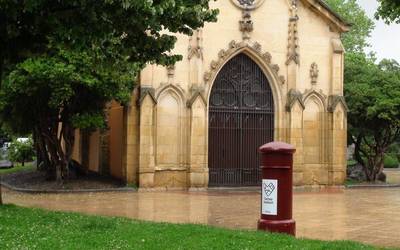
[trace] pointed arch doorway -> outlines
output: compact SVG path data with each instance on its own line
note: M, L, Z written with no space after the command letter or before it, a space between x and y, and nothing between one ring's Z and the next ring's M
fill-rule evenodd
M267 78L259 66L248 56L242 53L234 57L225 64L217 76L211 90L209 104L209 150L208 154L209 176L209 187L224 187L254 186L259 185L261 172L259 168L260 162L258 148L265 143L272 141L274 137L274 103L272 91Z

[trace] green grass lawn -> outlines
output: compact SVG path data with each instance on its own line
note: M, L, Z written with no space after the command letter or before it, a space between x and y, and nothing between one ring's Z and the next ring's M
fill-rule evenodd
M13 173L14 173L22 171L30 170L34 170L36 168L31 164L33 163L25 163L25 166L23 166L20 164L14 164L14 168L6 169L0 169L0 175L8 174Z
M353 242L345 241L328 242L313 240L299 240L288 236L252 231L239 231L216 228L199 225L184 225L144 222L121 218L90 216L73 213L52 212L38 209L23 208L12 205L0 206L0 249L158 249L162 250L167 249L253 249L334 249L342 250L351 249L377 249L373 247Z

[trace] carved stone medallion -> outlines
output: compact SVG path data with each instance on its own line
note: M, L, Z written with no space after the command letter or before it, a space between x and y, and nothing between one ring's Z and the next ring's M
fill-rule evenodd
M236 6L242 9L247 10L253 10L257 8L263 4L265 0L231 0Z

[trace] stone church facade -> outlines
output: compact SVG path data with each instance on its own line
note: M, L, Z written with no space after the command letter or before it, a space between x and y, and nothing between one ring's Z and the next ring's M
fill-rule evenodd
M273 140L284 141L293 144L297 149L294 160L294 185L343 185L346 175L347 108L343 96L343 72L344 50L340 39L341 34L349 30L349 25L333 12L320 0L219 0L210 4L221 11L217 23L208 23L189 37L179 34L174 53L183 55L183 60L170 67L149 65L141 72L138 86L133 93L130 106L122 107L115 103L110 104L109 129L84 136L77 133L78 138L73 157L87 164L94 171L105 172L142 188L182 189L227 186L248 186L257 185L260 177L258 147Z

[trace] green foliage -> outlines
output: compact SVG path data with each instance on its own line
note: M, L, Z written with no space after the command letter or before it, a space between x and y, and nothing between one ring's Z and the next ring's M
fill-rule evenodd
M211 249L312 249L349 250L356 249L371 250L377 248L359 243L348 241L324 241L304 239L299 239L285 235L253 231L232 230L199 225L183 225L137 221L124 218L111 218L96 216L91 216L72 213L52 212L38 209L24 208L11 205L0 206L0 249Z
M400 162L400 143L398 142L393 143L389 148L388 147L387 153L392 155L398 159Z
M350 109L348 114L349 132L351 136L351 142L356 144L355 153L355 157L358 162L366 168L368 180L375 181L380 172L383 170L385 153L389 147L396 139L400 134L400 66L395 60L383 60L377 65L373 59L369 58L362 54L353 54L348 55L345 71L345 89L346 101Z
M376 14L376 18L381 18L388 24L392 22L400 23L400 1L396 0L379 0L377 1L381 4L379 6Z
M172 33L192 34L193 30L200 28L207 22L215 21L218 11L210 9L208 0L174 0L152 1L122 0L87 0L65 1L39 0L9 1L0 1L0 118L16 133L32 133L41 158L50 165L56 167L60 166L62 171L66 171L74 142L74 128L89 129L101 128L105 127L104 110L106 103L115 100L123 104L128 103L139 72L148 63L155 63L163 65L170 65L181 59L182 55L172 55L171 50L175 47L176 38ZM60 141L64 142L63 148Z
M384 167L387 168L398 168L399 166L399 161L395 155L388 154L386 155L385 156L384 163Z
M347 162L347 166L353 166L357 164L357 161L353 160L348 160Z
M33 142L30 138L26 141L22 141L14 140L11 144L9 150L9 159L13 162L18 162L22 163L23 167L25 162L33 160L33 158L35 154L33 146Z
M362 8L358 5L357 0L325 0L326 3L336 12L348 22L352 25L351 30L342 36L343 43L348 53L358 52L359 53L364 51L365 47L369 46L367 39L370 35L375 26L373 20L370 19Z
M367 130L371 130L388 127L392 127L397 128L400 124L400 66L395 60L384 60L377 65L374 61L359 54L350 54L348 62L346 66L345 74L346 84L345 83L346 101L351 108L349 118L350 123L355 125L358 123Z

